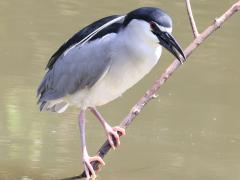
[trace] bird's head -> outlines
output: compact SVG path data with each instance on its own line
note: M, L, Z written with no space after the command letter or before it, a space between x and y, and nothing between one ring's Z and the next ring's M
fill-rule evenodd
M151 7L142 7L144 8L139 8L128 13L124 20L123 26L124 24L125 28L127 26L133 22L133 20L137 20L143 24L146 28L147 33L153 37L152 39L164 47L176 57L181 63L186 59L184 54L180 46L173 36L171 35L172 29L172 20L170 16L160 9Z

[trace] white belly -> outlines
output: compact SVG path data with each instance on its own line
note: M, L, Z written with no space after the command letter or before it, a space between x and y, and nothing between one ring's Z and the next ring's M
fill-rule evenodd
M138 54L134 54L130 55L129 53L125 52L116 52L113 56L112 63L108 70L101 79L97 81L95 85L94 85L89 89L85 89L78 92L72 95L68 99L72 105L76 105L79 107L84 108L98 106L105 104L113 100L122 95L125 91L131 87L144 77L156 64L161 54L162 49L160 45L156 48L146 49L146 47L141 47L145 49L142 49L140 47Z

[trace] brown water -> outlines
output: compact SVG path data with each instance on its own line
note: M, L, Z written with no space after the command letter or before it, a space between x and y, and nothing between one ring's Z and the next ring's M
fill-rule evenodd
M127 131L127 136L123 137L121 147L116 151L109 153L105 159L106 165L98 179L107 180L163 179L168 180L240 180L240 118L239 103L240 97L239 44L240 18L238 13L210 38L190 57L188 62L182 66L159 92L159 97L147 106ZM36 104L36 89L43 75L45 66L50 56L65 40L82 27L99 18L107 15L127 12L140 6L154 6L164 8L174 19L174 34L184 48L191 41L192 36L185 8L184 1L150 0L115 1L48 0L43 1L26 0L20 1L16 0L0 1L0 126L0 180L41 179L57 179L64 178L79 174L82 170L79 133L77 123L78 109L72 108L63 114L47 113L40 113ZM113 125L118 124L127 113L129 109L151 84L171 61L173 57L164 51L161 61L155 69L146 78L116 101L100 108L106 119ZM193 1L193 7L199 29L202 30L227 9L235 0L220 1L216 0L207 1ZM87 133L87 142L90 155L94 153L106 138L100 125L92 116L88 114Z

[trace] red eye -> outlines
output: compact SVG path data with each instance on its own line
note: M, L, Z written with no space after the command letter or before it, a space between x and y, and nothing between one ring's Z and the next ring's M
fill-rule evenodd
M151 28L154 29L158 26L155 24L156 23L152 21L149 23Z

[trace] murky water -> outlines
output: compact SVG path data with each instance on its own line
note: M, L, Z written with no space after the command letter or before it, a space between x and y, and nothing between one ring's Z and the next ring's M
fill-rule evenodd
M169 180L177 179L186 180L235 180L240 179L240 121L239 107L240 93L239 48L240 30L239 15L236 15L230 20L190 57L188 62L181 67L160 91L157 99L151 102L137 118L127 131L127 135L122 140L122 146L116 151L112 152L104 159L107 164L101 173L99 179L108 180L160 179ZM79 133L77 123L78 109L72 108L63 114L47 113L40 113L36 104L35 91L43 75L45 66L52 53L69 37L75 32L89 23L101 17L111 14L123 13L141 6L156 6L166 10L174 19L174 34L184 48L191 40L192 36L185 8L184 1L151 0L113 1L106 0L102 1L92 0L87 1L73 0L54 0L42 1L26 0L22 1L14 0L5 1L0 0L0 124L0 180L29 179L58 179L78 175L82 170ZM171 61L173 57L164 51L161 61L153 71L146 78L116 101L100 108L100 110L112 125L118 124L127 113L131 107ZM203 30L214 18L223 12L235 1L231 0L220 1L216 0L208 1L203 0L192 2L199 30ZM92 115L88 115L87 130L87 142L90 155L94 154L105 139L104 131Z

